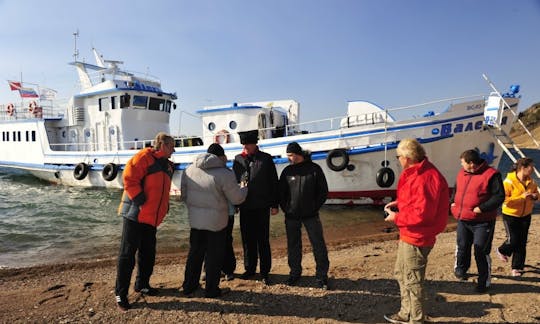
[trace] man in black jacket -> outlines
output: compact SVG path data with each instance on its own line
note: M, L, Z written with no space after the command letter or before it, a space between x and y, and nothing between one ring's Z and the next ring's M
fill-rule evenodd
M328 192L327 180L320 166L311 161L308 153L304 152L297 142L291 142L287 147L287 156L291 164L285 168L281 174L279 182L280 200L280 205L285 214L285 221L287 238L288 262L290 269L290 275L285 284L294 286L300 278L302 271L301 261L302 255L301 225L304 225L311 243L316 263L316 277L318 286L323 289L328 289L328 275L329 263L327 249L324 239L322 226L319 217L319 210L326 200Z
M277 191L278 183L277 171L271 155L260 151L257 145L258 139L258 130L239 133L241 143L244 147L243 152L235 157L233 168L238 182L244 182L248 188L248 194L246 200L240 206L240 227L243 244L245 272L239 278L248 279L255 275L258 258L260 258L260 271L262 282L266 285L270 284L269 277L271 266L271 254L269 238L269 224L270 214L274 215L278 213L279 196Z

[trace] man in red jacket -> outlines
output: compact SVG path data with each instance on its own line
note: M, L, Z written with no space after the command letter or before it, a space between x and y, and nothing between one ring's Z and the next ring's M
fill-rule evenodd
M424 149L419 142L414 139L404 139L399 144L396 150L398 160L403 169L397 187L397 200L385 205L385 211L388 215L384 221L394 222L399 229L400 236L394 273L400 287L401 301L401 307L397 314L383 316L387 321L393 323L424 323L425 315L423 307L423 286L428 256L436 241L436 235L442 232L446 226L449 213L449 189L445 178L427 158Z
M124 191L119 209L119 215L123 217L123 229L118 260L115 292L117 305L121 311L127 311L130 307L127 297L132 273L135 263L135 255L137 251L138 271L135 284L135 291L149 295L156 295L158 291L150 286L149 282L155 262L156 238L156 231L169 209L169 196L172 177L175 165L169 159L174 151L174 138L164 133L158 133L154 141L154 147L142 149L127 162L123 174Z
M477 292L484 293L491 284L491 260L490 255L497 211L504 201L505 193L501 175L497 170L489 166L486 161L482 159L477 150L467 150L460 155L462 168L457 175L455 193L451 208L453 216L458 220L456 262L454 272L458 279L466 280L471 261L471 247L474 243L474 253L478 271Z

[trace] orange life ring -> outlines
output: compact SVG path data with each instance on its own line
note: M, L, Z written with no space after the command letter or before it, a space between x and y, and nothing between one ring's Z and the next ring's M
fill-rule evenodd
M230 139L230 134L227 130L221 129L223 130L218 131L214 137L214 143L220 144L224 144L229 143Z
M29 104L28 112L29 110L30 114L31 112L32 114L37 106L37 102L35 101L31 101Z
M12 103L8 104L8 105L6 109L8 116L13 116L15 112L15 109L13 104Z

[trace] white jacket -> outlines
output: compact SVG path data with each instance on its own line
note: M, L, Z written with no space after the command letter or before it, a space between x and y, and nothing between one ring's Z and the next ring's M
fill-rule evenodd
M187 204L190 227L199 230L219 231L227 227L228 217L228 201L235 205L241 204L245 199L247 195L247 187L241 189L236 180L234 173L226 167L225 162L215 155L208 153L204 153L195 157L194 162L183 172L181 180L181 200Z

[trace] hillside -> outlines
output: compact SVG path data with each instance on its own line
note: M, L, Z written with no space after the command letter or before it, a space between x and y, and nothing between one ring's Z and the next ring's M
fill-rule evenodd
M520 120L524 123L527 128L532 134L534 138L538 141L540 140L540 103L536 103L524 111L519 114ZM534 148L536 147L532 140L526 133L516 120L511 130L510 135L516 144L521 147L530 148Z

